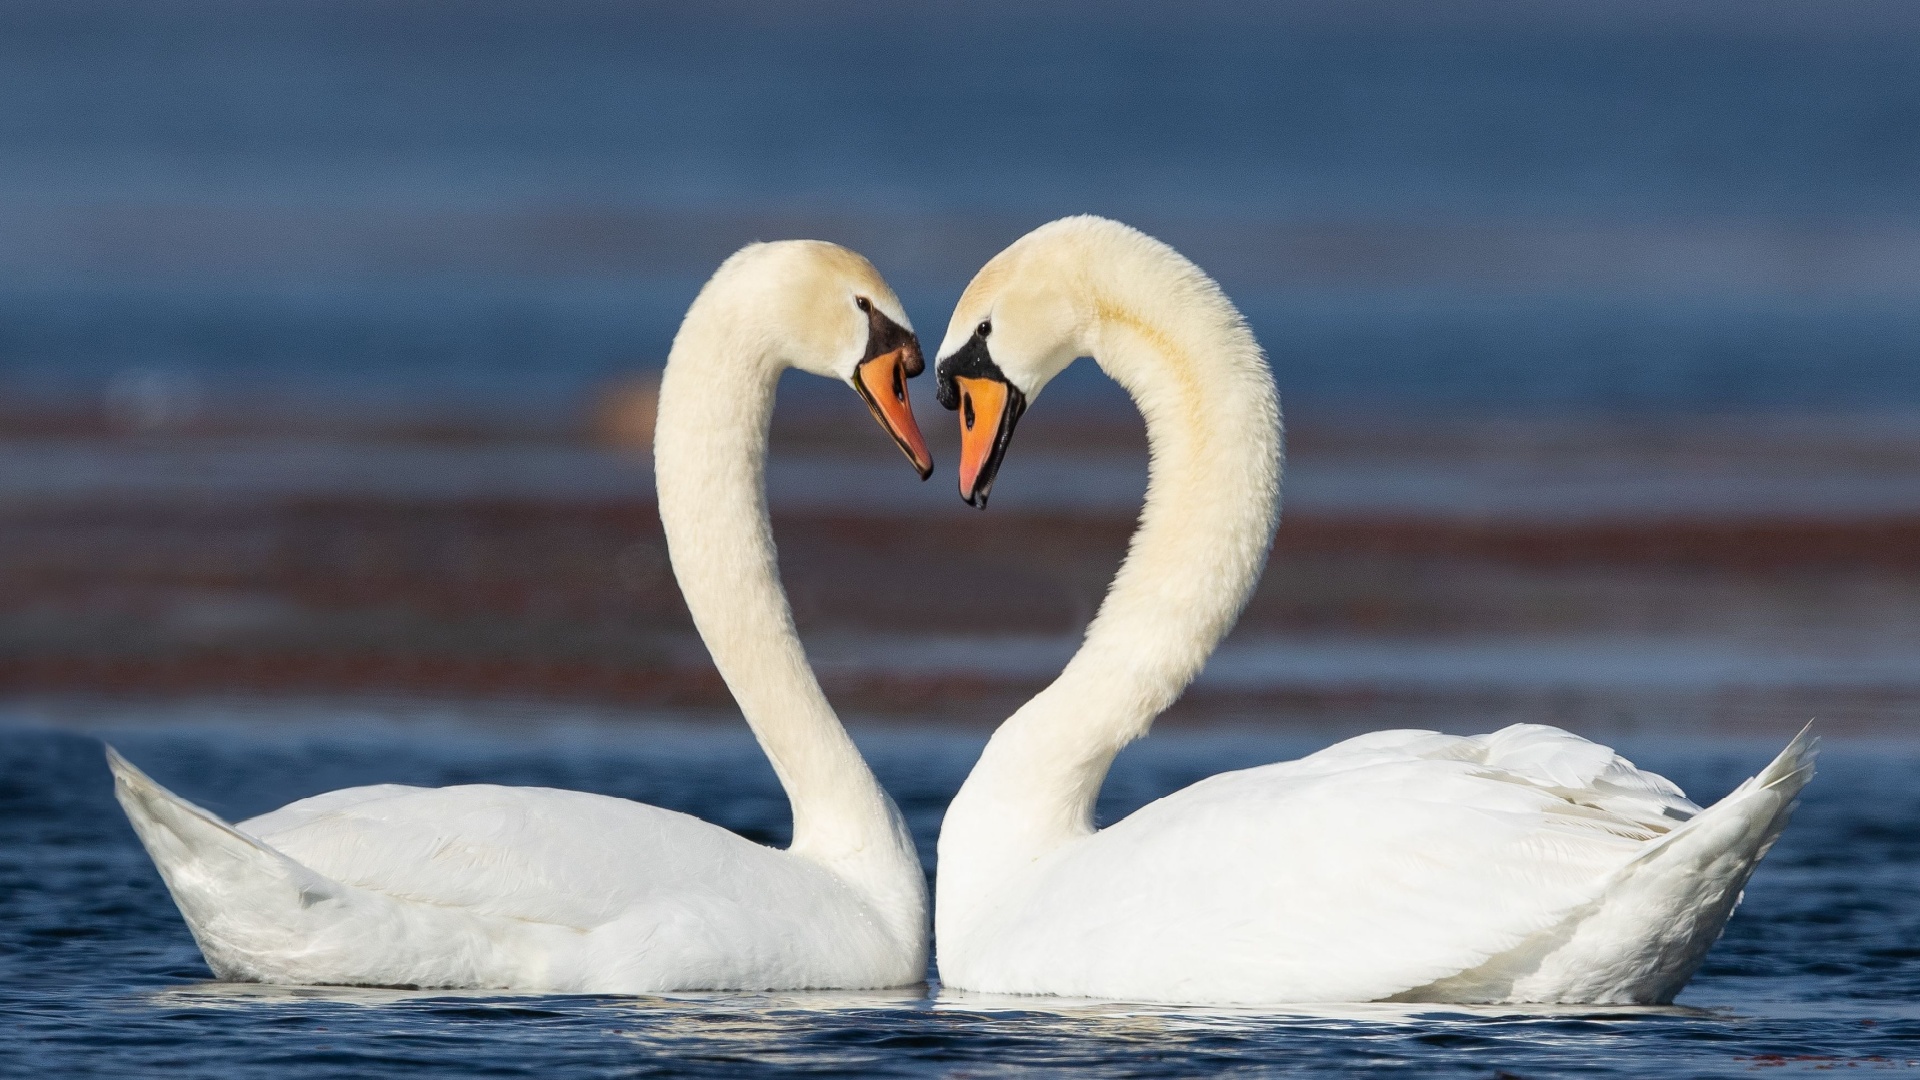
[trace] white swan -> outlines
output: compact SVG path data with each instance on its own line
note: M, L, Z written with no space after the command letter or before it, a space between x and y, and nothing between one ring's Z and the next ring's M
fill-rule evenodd
M924 364L898 299L863 257L825 242L793 241L749 246L725 261L692 305L673 344L660 391L655 451L659 504L674 568L696 625L791 800L792 847L776 851L693 817L621 799L561 790L480 785L435 789L382 785L324 793L234 826L164 790L109 749L118 796L214 972L224 979L284 983L493 988L553 992L630 993L693 989L886 988L923 980L928 936L924 877L906 826L826 702L795 633L767 523L763 478L768 424L780 372L790 366L853 384L925 478L932 466L911 413L903 382Z
M1112 758L1178 696L1237 617L1263 566L1277 517L1280 419L1269 366L1239 314L1210 278L1166 245L1115 222L1085 217L1052 222L1019 240L980 270L957 307L937 367L941 401L962 414L961 494L982 506L1018 417L1043 386L1076 357L1089 355L1133 396L1148 425L1152 461L1146 503L1127 556L1081 647L1060 677L999 727L946 814L939 843L935 946L943 985L970 991L1204 1003L1400 1000L1472 1002L1667 1003L1685 983L1722 930L1753 868L1783 827L1793 798L1810 776L1814 747L1804 733L1765 771L1704 812L1668 781L1568 732L1530 724L1468 739L1422 731L1378 731L1301 759L1209 778L1096 832L1091 811Z

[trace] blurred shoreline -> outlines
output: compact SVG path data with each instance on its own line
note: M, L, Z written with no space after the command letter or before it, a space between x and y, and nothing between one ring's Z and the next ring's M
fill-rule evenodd
M1530 719L1604 731L1776 734L1817 715L1834 734L1902 734L1920 717L1920 421L1893 415L1642 419L1329 417L1292 426L1286 514L1265 580L1230 641L1167 723L1337 730L1409 725L1471 728ZM732 708L690 625L667 566L647 474L643 432L608 433L605 410L564 430L464 426L280 430L259 418L201 416L174 431L117 432L110 417L0 428L0 698L191 700L219 694L552 703L723 720ZM843 408L797 407L777 421L769 486L783 570L801 628L830 695L849 717L877 724L991 726L1043 683L1066 657L1123 552L1146 475L1138 419L1079 410L1024 427L991 511L967 510L944 481L917 485L850 399ZM941 460L952 460L945 413L922 411Z

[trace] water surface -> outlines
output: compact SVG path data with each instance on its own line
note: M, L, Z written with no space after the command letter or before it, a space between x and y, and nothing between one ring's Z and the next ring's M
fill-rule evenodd
M236 704L183 708L10 706L0 748L0 1072L296 1078L380 1075L605 1076L879 1075L884 1076L1303 1074L1454 1076L1739 1076L1757 1069L1920 1068L1920 796L1912 785L1920 747L1906 742L1832 745L1793 825L1750 885L1746 901L1695 981L1672 1009L1479 1009L1369 1005L1268 1010L1194 1009L977 997L922 987L883 993L699 994L620 999L267 987L215 983L112 799L96 731L179 792L236 819L327 789L364 782L545 784L603 792L687 810L773 844L786 840L786 811L767 765L740 732L535 709ZM1105 821L1208 773L1307 752L1325 739L1254 731L1161 734L1121 758L1100 808ZM867 733L862 743L930 856L940 811L980 744L977 736L893 730ZM1705 800L1722 795L1776 749L1758 742L1640 741L1623 748Z
M1918 27L1904 4L1525 4L1189 4L1174 19L1146 4L625 4L295 0L263 6L204 0L6 0L0 22L0 376L32 393L94 395L160 374L201 399L289 394L308 406L570 411L605 376L659 360L701 280L743 242L804 234L841 241L868 253L896 284L922 333L937 331L961 286L986 257L1037 223L1068 213L1102 212L1153 230L1221 279L1275 357L1286 400L1350 408L1563 410L1874 409L1920 405L1914 294L1920 288Z

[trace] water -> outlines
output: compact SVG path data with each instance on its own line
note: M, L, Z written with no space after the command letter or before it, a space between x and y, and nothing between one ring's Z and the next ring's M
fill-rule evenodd
M660 360L684 306L722 256L747 240L807 233L854 244L895 280L922 332L938 331L961 285L986 256L1037 223L1069 212L1104 212L1155 230L1221 278L1273 353L1288 400L1345 406L1695 409L1919 407L1920 200L1911 179L1920 160L1920 26L1901 5L1607 5L1476 5L1438 16L1426 5L1190 4L1174 19L1147 5L884 5L473 4L304 0L274 4L8 1L0 15L0 379L42 393L95 394L118 374L158 371L199 382L205 395L304 392L306 400L567 409L607 374Z
M1229 1010L981 998L916 988L896 992L576 998L260 987L214 983L112 798L97 739L75 731L99 730L166 784L232 818L324 790L362 782L551 784L635 798L695 813L772 844L785 841L785 808L767 766L739 732L527 710L238 703L197 707L9 707L0 751L0 1073L308 1078L378 1075L609 1076L875 1075L880 1076L1141 1076L1329 1074L1420 1077L1745 1076L1765 1067L1789 1075L1840 1068L1920 1069L1920 837L1919 746L1909 743L1832 745L1790 829L1751 883L1745 903L1700 974L1672 1009L1480 1009L1386 1006ZM1296 734L1164 733L1122 756L1100 808L1104 820L1212 772L1301 753L1323 741ZM977 736L894 731L869 733L862 743L930 856L940 811L980 744ZM1706 800L1722 795L1778 748L1760 743L1643 741L1622 748Z

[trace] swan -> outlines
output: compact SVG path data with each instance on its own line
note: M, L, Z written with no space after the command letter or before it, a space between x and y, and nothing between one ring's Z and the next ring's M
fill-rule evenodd
M655 443L658 500L672 565L697 628L791 801L793 844L777 851L685 814L611 797L564 790L478 785L431 789L377 784L309 797L234 826L165 790L109 748L117 796L214 972L222 979L287 984L339 984L582 993L899 987L924 980L928 945L925 879L906 826L828 704L801 647L778 575L764 497L764 460L777 379L788 366L850 383L925 479L932 464L912 414L904 382L925 365L899 300L864 257L826 242L786 241L747 246L724 262L694 301L676 335L661 382Z
M1180 695L1238 616L1264 565L1277 519L1282 433L1274 381L1261 348L1219 286L1169 246L1115 221L1075 216L1038 227L987 263L964 292L941 346L936 378L941 404L961 414L960 494L983 507L1018 420L1044 386L1078 356L1090 356L1132 396L1147 425L1152 463L1145 504L1125 559L1079 650L1056 680L998 727L946 813L938 843L935 943L942 986L971 992L1215 1004L1364 1001L1667 1004L1704 959L1811 773L1816 746L1805 731L1765 770L1708 810L1606 748L1555 728L1528 723L1469 738L1424 731L1375 731L1296 760L1212 776L1096 831L1091 811L1112 759Z

